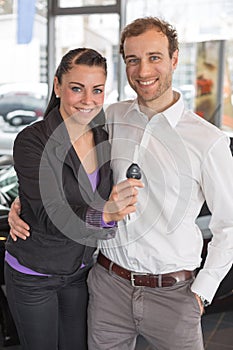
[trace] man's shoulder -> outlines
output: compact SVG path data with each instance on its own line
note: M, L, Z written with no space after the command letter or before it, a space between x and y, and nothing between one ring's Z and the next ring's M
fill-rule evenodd
M124 117L124 116L132 106L135 102L135 100L123 100L125 101L116 102L107 106L105 110L106 116L107 119L111 118L115 118L115 117L119 118Z
M186 117L190 122L190 123L193 127L195 129L202 131L202 133L208 133L209 137L211 135L214 137L220 137L224 135L224 133L221 129L210 122L211 121L206 120L195 113L191 111L189 111L186 113Z
M185 129L187 133L187 129L188 127L188 131L189 141L195 143L198 148L200 147L204 149L209 149L217 142L221 139L228 139L228 137L225 132L210 122L204 119L195 113L191 111L188 111L185 116L185 121L186 127Z

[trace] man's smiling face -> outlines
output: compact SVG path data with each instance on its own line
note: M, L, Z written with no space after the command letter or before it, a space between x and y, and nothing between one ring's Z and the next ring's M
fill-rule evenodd
M137 36L133 36L125 38L124 47L126 70L127 76L130 86L134 89L138 96L139 104L148 107L153 107L155 100L159 99L163 101L166 95L170 96L172 85L172 76L173 72L176 67L178 59L178 49L173 54L171 59L169 55L168 42L167 37L162 32L155 29L150 29L143 33Z

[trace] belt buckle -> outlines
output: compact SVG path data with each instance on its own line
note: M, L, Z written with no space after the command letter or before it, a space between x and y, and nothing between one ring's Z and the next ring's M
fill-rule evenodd
M145 276L149 275L145 273L131 272L130 273L130 277L131 285L134 287L142 287L140 286L135 285L135 280L134 276L143 275L141 276Z

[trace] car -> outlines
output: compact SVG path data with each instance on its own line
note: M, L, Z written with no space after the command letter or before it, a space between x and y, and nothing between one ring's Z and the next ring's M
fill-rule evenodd
M12 155L13 153L13 149L14 141L17 135L20 130L17 128L12 128L11 130L7 129L3 128L5 129L0 129L0 155Z
M38 97L29 93L20 94L16 93L15 94L7 95L0 98L0 114L6 122L8 113L18 110L28 111L32 111L34 112L36 117L41 117L43 116L47 101L45 97L42 96L38 98Z
M19 340L17 332L15 326L9 307L5 293L5 289L4 266L5 248L5 244L9 231L8 215L10 210L10 206L13 200L17 196L18 190L18 186L17 181L16 174L12 165L12 159L4 156L2 160L0 156L0 306L0 331L1 333L0 338L4 348L15 345L19 345Z
M25 110L17 110L7 113L5 120L11 125L14 126L27 125L39 119L40 118L35 111Z
M19 125L20 118L12 117L12 115L9 116L9 113L17 111L31 111L28 115L33 112L35 113L34 118L42 117L44 113L47 103L47 93L48 91L47 84L41 83L36 84L5 84L0 87L0 114L4 120L8 122L12 125ZM21 118L22 122L26 123L26 118ZM32 119L28 118L28 123L30 123ZM17 121L12 123L12 120Z
M18 125L17 120L18 119L10 121L9 122L9 123L0 118L0 156L4 155L11 156L13 155L13 147L15 139L17 135L21 130L27 126L25 122L25 120L21 120L22 124ZM24 114L23 118L27 117L27 124L31 124L38 121L42 119L42 117L36 117L36 119L28 114L26 117ZM12 113L11 116L17 118L19 117L22 118L22 115L19 115ZM34 117L34 113L33 111L33 115Z

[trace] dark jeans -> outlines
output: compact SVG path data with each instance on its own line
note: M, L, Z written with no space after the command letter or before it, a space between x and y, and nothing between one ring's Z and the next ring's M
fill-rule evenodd
M88 293L86 280L89 268L82 269L72 275L66 276L54 276L48 277L23 274L13 269L5 262L5 277L7 297L8 301L18 332L22 349L23 350L87 350L87 313Z
M18 337L14 321L13 320L9 307L7 299L3 291L1 285L0 287L0 322L3 339L4 343L9 343L13 342L18 343Z

